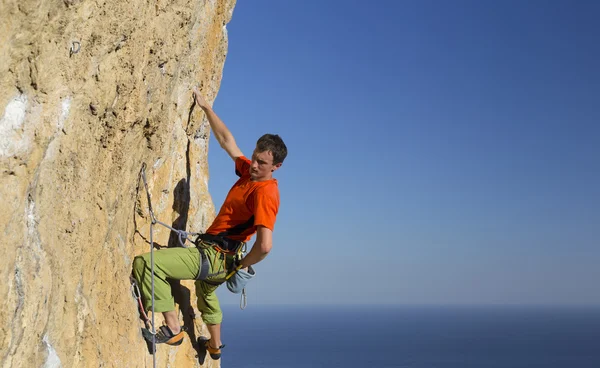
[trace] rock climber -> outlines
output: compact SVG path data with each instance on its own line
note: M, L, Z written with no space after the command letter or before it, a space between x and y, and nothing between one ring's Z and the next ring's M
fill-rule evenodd
M156 332L156 342L180 346L184 333L180 325L168 279L185 280L196 280L197 306L210 333L210 338L199 341L209 353L212 359L219 359L223 348L220 329L223 316L216 293L217 287L226 281L226 277L236 271L245 269L263 260L272 249L272 236L279 206L279 193L277 181L272 174L280 168L287 155L287 147L278 135L266 134L259 138L250 160L244 156L231 133L197 89L193 89L195 103L205 112L215 138L235 163L235 171L239 178L230 190L218 214L209 228L201 235L195 247L162 249L154 253L155 312L162 312L166 323ZM140 286L145 309L150 310L152 302L150 252L134 258L133 274ZM250 250L243 258L240 251L255 233L257 239ZM202 272L203 264L209 267Z

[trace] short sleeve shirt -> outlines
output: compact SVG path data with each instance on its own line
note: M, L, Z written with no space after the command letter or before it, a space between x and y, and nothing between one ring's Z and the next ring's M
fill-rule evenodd
M251 181L250 170L251 161L242 155L235 160L235 173L240 177L230 190L216 218L206 232L213 235L222 235L234 240L243 241L248 241L255 232L259 224L273 231L279 207L279 193L277 179L258 182Z

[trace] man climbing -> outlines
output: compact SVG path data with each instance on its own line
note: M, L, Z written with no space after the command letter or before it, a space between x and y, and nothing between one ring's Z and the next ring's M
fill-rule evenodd
M279 206L279 194L277 180L273 178L273 173L280 168L287 155L287 149L282 139L277 135L265 134L258 140L251 159L246 158L237 145L232 134L197 89L193 89L195 102L205 112L216 140L235 162L235 172L240 177L230 190L218 214L209 228L200 237L196 247L184 248L168 248L154 252L155 312L163 312L165 323L156 333L156 342L179 346L183 340L183 334L175 308L170 286L167 279L187 280L196 279L197 305L210 333L210 339L204 341L204 346L213 359L220 359L222 346L220 330L222 319L222 313L216 293L217 287L226 281L227 276L241 269L245 269L263 260L272 249L272 234ZM146 311L151 308L151 275L150 252L134 258L133 273L141 289ZM242 258L241 251L245 244L256 233L256 240L250 251Z

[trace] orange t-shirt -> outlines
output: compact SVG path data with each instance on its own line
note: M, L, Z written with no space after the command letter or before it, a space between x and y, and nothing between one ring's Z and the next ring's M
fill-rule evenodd
M235 160L235 172L240 178L230 190L217 216L210 227L206 230L207 234L224 236L233 240L247 242L256 231L257 226L261 225L273 230L279 206L279 193L277 179L258 182L252 182L249 169L252 161L242 155Z

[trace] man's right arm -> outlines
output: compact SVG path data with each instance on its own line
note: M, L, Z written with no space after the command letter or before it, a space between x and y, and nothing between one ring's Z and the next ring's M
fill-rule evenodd
M230 131L213 110L197 89L195 87L194 92L195 103L202 108L206 115L214 135L220 145L234 161L239 157L243 155Z
M241 260L240 265L241 268L246 268L259 262L263 260L268 254L272 248L272 230L264 226L258 226L256 240L254 244L251 249L245 257Z

